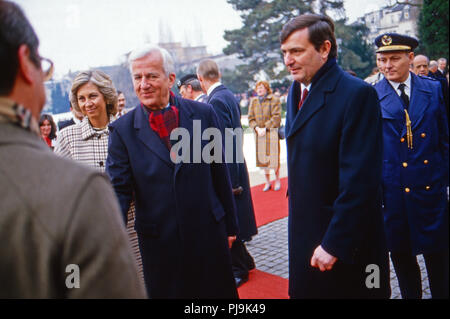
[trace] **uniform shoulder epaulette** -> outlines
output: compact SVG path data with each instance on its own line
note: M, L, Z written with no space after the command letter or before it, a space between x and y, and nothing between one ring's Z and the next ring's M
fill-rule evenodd
M419 77L425 79L435 81L439 81L435 78L431 77L422 75L418 75Z

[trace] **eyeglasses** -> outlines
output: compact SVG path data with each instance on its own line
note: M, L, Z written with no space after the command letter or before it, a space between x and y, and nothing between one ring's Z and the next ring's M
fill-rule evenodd
M39 57L42 71L43 71L44 75L44 81L46 81L50 80L53 75L54 70L54 66L53 62L49 59L41 57Z

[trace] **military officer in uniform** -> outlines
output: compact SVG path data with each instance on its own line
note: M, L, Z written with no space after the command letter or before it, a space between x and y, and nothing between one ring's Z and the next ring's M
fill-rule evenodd
M391 257L399 282L402 298L422 298L420 269L415 256L423 254L427 270L432 298L448 298L448 205L447 198L449 158L448 153L448 129L442 92L439 82L426 77L417 76L408 69L414 58L413 50L418 46L418 41L408 36L391 33L379 35L376 40L378 62L384 69L385 78L375 85L381 106L383 125L384 159L383 164L383 211L388 247L391 253Z

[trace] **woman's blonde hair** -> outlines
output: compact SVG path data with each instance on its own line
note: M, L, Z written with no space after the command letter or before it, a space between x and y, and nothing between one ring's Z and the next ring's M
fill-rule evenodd
M72 82L72 86L70 94L70 101L72 106L76 111L81 112L81 110L78 104L77 93L80 87L85 84L89 82L95 84L100 92L103 96L105 100L107 113L109 117L109 115L115 115L118 110L118 96L115 88L109 76L105 73L99 70L91 70L85 71L79 73Z
M255 85L254 91L255 90L256 92L256 90L259 85L263 85L265 88L267 92L267 94L272 94L272 89L270 88L270 84L266 81L258 81Z

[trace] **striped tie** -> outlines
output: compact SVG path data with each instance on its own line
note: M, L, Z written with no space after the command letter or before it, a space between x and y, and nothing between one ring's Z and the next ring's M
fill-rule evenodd
M303 91L301 101L300 101L298 106L298 110L301 110L299 109L303 106L302 105L307 97L308 93L308 89L306 87Z

